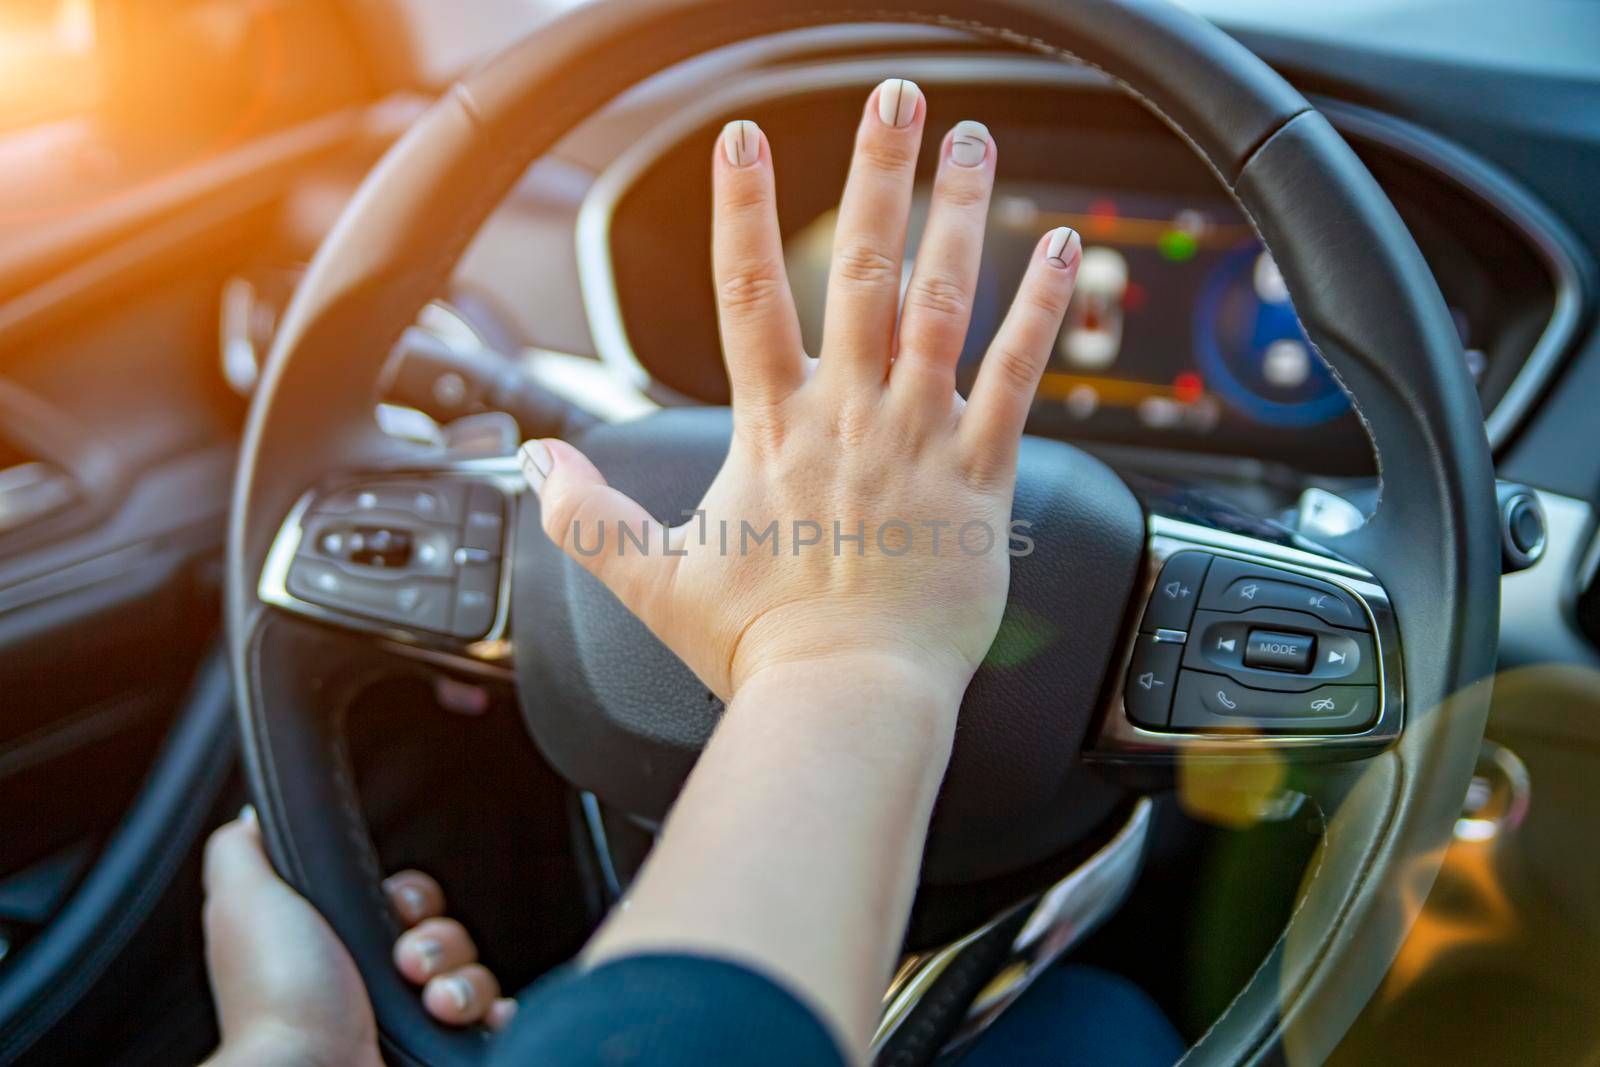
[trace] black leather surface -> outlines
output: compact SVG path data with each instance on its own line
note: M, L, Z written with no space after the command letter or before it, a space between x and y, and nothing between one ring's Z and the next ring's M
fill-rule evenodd
M328 778L339 766L319 757L324 727L302 686L264 691L252 650L260 611L254 591L269 540L297 495L329 469L369 464L395 451L372 427L373 384L392 340L439 287L469 239L524 168L590 112L635 81L685 56L761 33L819 23L898 20L947 22L1049 55L1079 55L1138 88L1146 105L1184 134L1230 188L1236 184L1273 251L1317 341L1373 425L1385 482L1378 513L1365 533L1346 547L1399 586L1407 689L1422 700L1457 691L1491 663L1498 563L1484 558L1476 523L1493 515L1482 426L1465 415L1473 394L1442 304L1413 244L1360 164L1312 118L1278 132L1306 106L1294 90L1214 27L1154 0L931 0L918 8L864 9L836 0L793 6L779 0L599 0L556 19L440 100L378 166L316 258L285 319L252 406L235 496L229 560L230 638L246 732L246 758L275 857L349 944L371 988L380 1024L391 1043L435 1064L470 1062L477 1047L460 1034L446 1040L424 1022L414 994L394 983L383 917L373 907L361 827L330 815ZM1271 989L1255 983L1192 1055L1227 1062L1267 1057L1283 1046L1278 1014L1306 1023L1304 1050L1313 1062L1373 988L1405 925L1386 904L1403 871L1426 875L1426 848L1447 832L1481 731L1484 695L1469 688L1451 712L1430 716L1394 752L1396 789L1340 811L1326 877L1313 878L1294 930L1299 981Z
M1131 492L1105 464L1061 442L1028 438L1021 449L1013 518L1026 521L1036 547L1013 561L1006 633L965 694L957 741L931 831L924 876L934 882L970 881L1018 869L1057 853L1093 828L1121 796L1078 763L1143 554L1144 517ZM592 790L611 807L651 819L662 819L722 711L721 703L601 583L557 550L539 525L538 508L529 505L520 512L513 628L525 719L545 755L571 782ZM660 520L676 523L697 504L726 456L732 426L727 408L672 409L632 423L598 426L577 442L615 487L635 498Z
M729 43L797 27L856 22L903 22L945 26L1100 68L1132 90L1183 137L1230 183L1252 150L1289 117L1310 107L1302 96L1225 34L1166 0L978 0L877 4L843 0L809 0L805 3L684 0L611 0L582 6L519 43L462 81L459 91L493 138L531 136L582 107L569 87L580 78L588 93L610 97L671 63Z

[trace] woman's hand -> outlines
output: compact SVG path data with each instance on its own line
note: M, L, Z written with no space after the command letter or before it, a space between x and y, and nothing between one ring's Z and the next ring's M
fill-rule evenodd
M255 813L247 807L238 819L215 830L206 845L204 869L206 900L204 915L207 961L223 1042L206 1067L382 1067L372 1007L354 961L318 912L278 876L265 854ZM452 1026L483 1024L495 1031L504 1028L515 1014L517 1002L500 996L496 978L478 962L475 946L462 924L445 916L446 901L438 882L422 872L407 869L385 880L384 893L405 930L394 945L394 966L421 990L422 1004L433 1018Z
M277 876L264 852L254 811L247 808L239 819L215 830L207 844L204 859L206 956L223 1043L208 1065L231 1067L236 1064L380 1067L375 1020L361 977L347 951L315 909Z
M961 122L942 141L927 227L902 303L902 257L926 106L915 84L892 78L867 99L835 237L822 350L815 362L806 357L785 273L769 144L752 122L731 123L715 147L715 283L735 413L731 452L693 519L668 531L605 481L580 452L558 441L528 443L522 457L549 535L599 578L729 704L636 883L585 952L589 962L647 951L689 951L745 962L783 983L813 1005L852 1060L863 1061L902 939L932 805L949 756L961 694L998 630L1008 588L1011 505L1019 437L1072 292L1081 253L1079 237L1065 228L1040 236L1016 301L990 347L968 401L957 395L955 369L968 327L997 152L984 126Z
M733 399L734 434L728 458L694 515L669 531L614 489L577 450L557 440L524 445L523 464L541 499L545 530L575 559L595 574L718 694L727 700L758 672L795 662L887 660L922 674L958 698L997 632L1007 593L1011 505L1019 435L1072 291L1081 250L1077 234L1060 228L1039 239L1014 305L990 347L968 402L955 392L955 371L969 322L997 154L984 126L963 121L944 138L927 228L902 301L903 252L926 105L915 84L894 78L876 89L862 117L835 238L821 353L808 360L787 282L776 208L771 148L754 122L729 123L715 151L714 280Z

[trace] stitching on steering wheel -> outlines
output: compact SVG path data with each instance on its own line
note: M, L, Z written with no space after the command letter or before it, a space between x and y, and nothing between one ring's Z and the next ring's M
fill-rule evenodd
M1262 975L1278 950L1287 944L1289 932L1300 915L1310 897L1309 887L1314 885L1323 868L1326 848L1317 851L1317 865L1307 883L1308 888L1300 897L1272 948L1244 985L1196 1042L1184 1054L1175 1067L1189 1062L1195 1050L1235 1012L1244 997ZM1406 768L1403 761L1395 758L1395 782L1389 793L1389 801L1386 805L1385 834L1404 786ZM1375 866L1376 848L1368 851L1353 882L1358 885L1365 882ZM1316 954L1309 963L1308 971L1313 971L1328 955L1331 938L1325 937L1320 940ZM1352 905L1353 895L1347 894L1330 925L1335 928L1342 924ZM1325 839L1330 822L1326 809L1315 798L1311 798L1317 810L1322 833ZM1259 1039L1252 1039L1251 1047L1259 1046ZM1293 995L1298 996L1301 990L1297 989ZM1277 1018L1282 1023L1281 1010Z
M288 813L278 769L278 760L273 756L270 732L263 721L258 721L258 716L250 715L251 744L262 757L255 761L260 768L273 805L279 813ZM266 621L265 612L255 611L250 624L249 650L250 662L249 681L255 709L264 709L267 704L261 681L264 676L261 659ZM292 869L284 874L303 887L307 885L305 866L291 834L278 834L278 841L284 860Z
M324 741L333 772L336 805L346 837L366 878L362 884L372 889L368 894L369 904L373 904L381 924L391 925L393 920L379 887L383 877L375 846L362 814L347 745L344 740L344 728L348 718L349 701L341 700L333 714Z
M1317 356L1347 399L1366 433L1369 442L1373 442L1372 453L1376 470L1376 487L1373 505L1374 513L1381 506L1385 485L1383 456L1377 445L1371 421L1356 395L1348 386L1343 375L1333 363L1325 357L1318 342L1307 333L1306 338ZM1309 109L1295 114L1253 149L1241 167L1241 172L1281 133L1313 111ZM1266 243L1254 214L1229 186L1230 195L1257 235ZM1284 283L1293 305L1293 289L1285 278ZM1354 351L1353 347L1340 341L1340 345L1348 351Z
M1288 930L1301 913L1310 894L1302 893L1284 926L1284 930L1275 941L1249 978L1213 1022L1193 1045L1187 1048L1174 1067L1188 1063L1194 1051L1210 1037L1235 1010L1246 993L1265 972L1277 949L1286 944ZM1318 849L1315 854L1316 862L1307 884L1314 884L1325 864L1326 849ZM1328 814L1320 802L1313 797L1312 802L1316 810L1321 834L1326 835L1328 824Z
M342 728L347 719L348 701L337 700L327 729L318 731L332 766L335 804L343 833L365 878L363 884L373 887L368 903L376 902L379 921L386 926L393 922L378 886L383 878L373 842L362 817L346 746L341 742ZM280 811L288 811L283 799L283 785L277 770L277 761L270 757L270 730L255 730L256 745L269 757L261 761L273 801ZM252 629L250 645L251 663L251 687L258 707L266 707L261 685L263 645L267 626L259 619ZM309 885L308 870L292 841L285 834L285 859L293 868L291 875L303 886Z

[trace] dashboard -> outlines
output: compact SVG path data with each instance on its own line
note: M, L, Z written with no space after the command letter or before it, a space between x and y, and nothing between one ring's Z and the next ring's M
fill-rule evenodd
M1226 200L1124 193L1121 189L1006 182L997 185L967 342L957 369L958 388L965 394L975 377L987 343L998 327L1039 233L1054 226L1072 226L1084 236L1085 248L1076 291L1041 383L1030 422L1033 432L1054 436L1168 437L1200 440L1219 448L1245 451L1270 448L1278 429L1320 427L1347 438L1348 401L1310 347L1273 259L1234 206ZM830 211L792 237L788 245L788 266L806 338L820 338L835 213ZM915 248L928 203L925 190L915 204L910 245Z
M1345 396L1300 326L1282 278L1247 218L1185 144L1129 98L1093 74L1049 62L1019 59L913 60L933 106L908 251L914 254L939 136L962 117L986 122L1001 155L983 267L957 385L968 387L1038 234L1057 224L1076 227L1086 243L1079 285L1034 404L1029 432L1081 442L1265 460L1321 475L1362 476L1373 472L1368 441ZM579 216L579 251L586 305L600 354L673 401L723 403L727 398L709 276L709 151L716 130L730 117L759 121L773 143L789 272L809 350L817 351L836 199L844 177L859 98L883 64L854 73L849 61L766 73L740 85L707 93L639 141L599 177ZM1492 438L1508 433L1547 361L1566 344L1569 262L1558 224L1540 215L1509 180L1402 122L1327 101L1324 108L1383 185L1429 260L1460 332L1468 371L1478 386Z

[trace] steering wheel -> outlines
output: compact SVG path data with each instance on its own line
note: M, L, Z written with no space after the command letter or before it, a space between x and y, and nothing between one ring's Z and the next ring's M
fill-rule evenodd
M1036 551L1014 562L1010 607L1036 637L1024 655L990 658L972 684L929 843L924 884L958 885L1029 870L1089 837L1117 805L1179 761L1297 760L1333 811L1295 913L1271 957L1187 1058L1196 1063L1255 1061L1287 1045L1314 1062L1330 1052L1382 977L1439 862L1481 742L1496 646L1499 563L1491 457L1455 330L1425 261L1384 194L1325 119L1258 58L1206 22L1157 0L928 0L903 11L825 0L595 0L546 24L447 91L375 168L321 248L286 314L251 407L232 505L227 620L248 773L274 863L328 918L360 966L394 1062L451 1066L484 1060L486 1035L436 1027L389 961L394 926L340 736L342 702L370 679L410 664L514 680L528 726L546 757L569 781L637 820L662 816L721 710L702 685L601 587L548 543L511 461L456 462L381 434L373 417L377 380L395 338L443 285L467 243L527 166L589 115L641 79L704 51L775 31L840 23L901 22L944 26L1106 72L1185 139L1237 201L1274 255L1309 336L1350 397L1372 440L1382 484L1366 524L1321 545L1169 495L1140 499L1103 463L1064 443L1027 439L1020 462L1015 514L1032 522ZM682 408L587 431L577 442L613 484L668 521L698 501L728 447L726 411ZM1308 641L1318 658L1291 680L1241 659L1257 623Z

